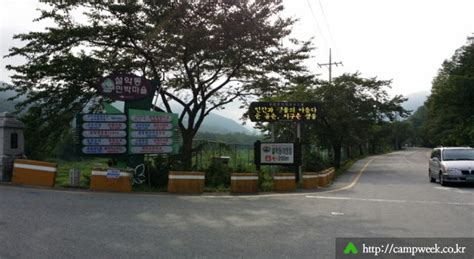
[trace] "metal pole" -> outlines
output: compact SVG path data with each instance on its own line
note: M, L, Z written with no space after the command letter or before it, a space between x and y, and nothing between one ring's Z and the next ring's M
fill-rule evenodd
M271 129L271 142L275 142L275 128L274 123L270 123ZM271 170L272 178L276 170L275 166L272 165L270 166Z
M297 122L297 138L300 143L301 141L301 122ZM302 167L300 164L298 167L298 174L299 178L298 178L301 183L302 181ZM301 152L301 162L303 162L303 155Z
M332 52L330 47L329 52L329 84L333 83L332 82L332 54L331 54Z

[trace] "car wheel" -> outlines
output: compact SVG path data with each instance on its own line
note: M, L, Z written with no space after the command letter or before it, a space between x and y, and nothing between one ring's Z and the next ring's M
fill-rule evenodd
M432 176L431 172L429 169L429 174L430 182L434 183L435 181L436 183L436 179L433 177Z
M444 180L442 176L442 173L440 173L439 176L439 182L441 185L442 186L446 186L447 184Z

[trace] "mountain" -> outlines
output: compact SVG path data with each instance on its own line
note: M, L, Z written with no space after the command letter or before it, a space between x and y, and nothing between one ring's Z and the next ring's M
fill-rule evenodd
M403 108L407 110L411 110L413 114L419 107L424 105L424 103L429 95L430 95L430 92L428 91L421 91L405 96L409 99L404 103L402 104Z
M231 133L235 133L252 134L249 130L237 122L231 119L211 112L204 120L199 130L200 133L218 133L222 134ZM171 102L171 108L174 113L180 114L183 109L181 105ZM123 102L114 102L113 106L122 111L123 111ZM186 117L185 119L184 119L186 124ZM163 109L163 107L159 107Z
M1 92L0 90L0 112L14 112L15 110L15 106L20 100L9 101L8 98L9 98L16 95L17 94L13 91L9 91ZM6 83L0 81L0 87L6 84Z
M245 127L233 120L220 115L215 114L211 112L204 120L203 124L199 131L199 132L218 133L238 133L251 134Z

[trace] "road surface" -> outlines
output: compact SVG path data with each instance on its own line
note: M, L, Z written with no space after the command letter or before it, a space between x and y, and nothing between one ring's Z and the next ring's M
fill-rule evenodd
M253 196L183 196L169 195L94 193L83 191L63 191L25 188L0 185L0 258L115 258L119 257L176 258L334 258L336 237L474 237L474 186L458 186L444 187L429 182L427 170L429 149L411 149L403 151L367 158L358 162L330 188L312 193L276 194Z

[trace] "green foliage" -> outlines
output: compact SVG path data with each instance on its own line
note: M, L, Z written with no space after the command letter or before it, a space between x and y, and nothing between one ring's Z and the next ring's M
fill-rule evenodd
M315 151L307 151L309 152L304 152L303 163L303 171L306 172L316 172L321 171L327 168L329 168L331 163L320 154L319 152Z
M211 164L211 166L206 170L205 175L205 185L209 187L217 187L221 186L228 187L230 186L230 170L228 166L215 162Z
M149 184L147 179L147 183L153 187L166 187L168 184L168 176L169 172L173 167L173 163L177 163L173 159L168 157L162 156L159 156L152 158L151 163L147 163L148 167L147 169L150 176L150 180Z
M314 79L310 77L295 77L291 82L292 86L291 90L281 92L277 97L261 99L268 101L306 101L317 102L321 103L321 114L319 120L316 124L303 124L301 141L305 145L312 144L324 146L332 149L334 154L334 166L339 167L341 160L342 147L362 147L369 144L377 148L388 140L395 144L395 137L406 137L402 133L404 126L398 126L391 122L400 117L406 117L409 113L400 106L407 99L400 95L390 98L386 90L392 82L375 78L363 78L357 72L355 74L344 74L334 79L331 83ZM281 123L277 129L275 137L277 141L293 141L295 137L295 123L287 124ZM396 125L399 129L392 130Z
M458 49L452 57L444 62L433 82L431 95L426 102L426 120L423 127L423 131L428 137L430 146L439 145L449 146L468 145L474 145L474 78L474 41L471 37L467 44Z
M250 135L243 133L225 133L227 134L212 133L202 132L204 133L199 132L196 136L195 140L203 140L217 142L221 142L229 144L230 144L253 145L257 140L261 140L262 139L262 135Z
M306 71L303 63L311 49L310 43L290 39L292 46L284 46L280 43L289 37L295 19L280 18L283 7L281 0L256 1L243 0L239 1L155 1L151 3L140 1L128 1L119 4L107 1L58 1L50 3L50 8L42 11L38 20L51 20L55 24L40 32L32 32L16 35L15 39L27 43L22 47L11 48L7 57L21 56L27 60L23 65L6 67L15 73L12 77L13 86L1 87L5 90L12 90L28 98L19 104L18 109L30 109L26 121L29 130L45 142L32 144L30 153L38 157L53 152L53 145L67 128L74 115L82 110L97 94L96 87L100 78L112 72L132 72L160 82L159 96L166 112L172 112L170 101L182 106L179 122L183 142L182 159L183 166L190 170L191 165L192 141L204 119L210 112L236 100L246 101L249 95L277 92L284 87L288 77ZM79 6L88 19L76 19L73 14Z
M264 192L272 191L273 189L273 180L272 175L268 167L265 169L264 169L260 172L259 183L259 189Z
M56 178L56 186L65 187L69 187L69 169L79 169L81 173L80 178L80 188L89 188L90 182L90 177L93 167L107 167L107 159L101 158L97 158L93 159L85 159L78 161L53 160L50 161L58 164L58 170Z

